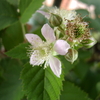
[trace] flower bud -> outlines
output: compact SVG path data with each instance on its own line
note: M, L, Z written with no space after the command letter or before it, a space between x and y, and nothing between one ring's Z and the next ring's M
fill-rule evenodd
M90 38L82 41L83 46L87 48L90 48L96 44L96 40L92 37L90 37Z
M51 13L51 15L49 19L49 22L53 27L58 26L62 23L62 18L59 16L55 14Z
M67 60L72 63L78 58L78 54L77 50L70 48L72 49L69 49L67 54L65 56L66 60Z

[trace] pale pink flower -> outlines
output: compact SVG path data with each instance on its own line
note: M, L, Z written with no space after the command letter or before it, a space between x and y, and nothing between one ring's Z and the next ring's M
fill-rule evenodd
M42 28L41 30L42 34L46 40L47 41L42 41L42 40L38 35L34 34L30 34L30 33L25 35L26 37L26 38L31 45L30 58L30 64L34 66L36 65L40 65L44 63L45 63L44 66L45 69L47 66L51 66L50 67L54 74L58 77L60 77L61 71L61 63L59 59L55 57L54 58L55 54L54 52L56 52L56 54L64 55L69 51L67 50L71 47L70 46L66 41L62 40L56 40L55 33L54 35L54 30L47 24L45 24Z

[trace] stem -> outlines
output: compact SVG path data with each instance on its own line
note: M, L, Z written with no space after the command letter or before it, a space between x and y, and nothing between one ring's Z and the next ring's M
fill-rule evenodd
M26 35L26 30L24 24L23 24L20 22L22 30L23 37L25 42L26 42L25 33Z
M22 30L22 32L24 40L26 40L25 36L26 32L26 30L24 24L19 20Z
M64 36L65 34L65 33L62 27L60 25L58 28L61 32Z
M26 32L25 29L24 24L21 23L22 30L24 37Z

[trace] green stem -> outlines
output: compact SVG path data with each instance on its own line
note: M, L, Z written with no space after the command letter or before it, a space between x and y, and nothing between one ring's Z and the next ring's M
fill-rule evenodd
M24 24L21 23L23 35L25 36L26 32L25 29Z
M25 42L26 40L25 36L26 32L25 25L21 23L22 31L23 36L24 40Z
M61 32L64 36L65 34L65 33L62 27L60 25L58 28Z

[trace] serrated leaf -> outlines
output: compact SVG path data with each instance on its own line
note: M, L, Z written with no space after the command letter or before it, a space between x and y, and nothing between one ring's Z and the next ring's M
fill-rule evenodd
M22 65L19 61L15 60L8 59L4 59L0 61L0 64L3 70L3 78L4 78L0 83L0 100L21 100L24 94L22 90L22 86L21 81L19 78L20 76L20 72L22 69L21 65L22 67Z
M61 78L59 78L56 76L54 74L49 67L48 67L44 69L42 68L44 67L36 66L32 67L28 62L24 67L23 71L22 72L21 76L23 83L24 91L25 89L28 99L29 100L55 100L59 99L60 91L62 87L63 74L62 76L61 74Z
M9 26L18 20L17 10L5 0L0 0L0 30L5 28Z
M42 4L42 2L45 0L20 0L19 8L21 13L21 21L22 23L26 23L32 15Z
M64 89L61 96L61 100L92 100L89 98L87 97L89 96L78 87L73 84L74 83L68 82L65 81L63 86L65 87L63 87Z
M16 46L24 41L23 31L22 30L21 24L18 20L17 22L13 24L5 30L2 34L2 41L4 46L6 50L9 50Z
M7 55L13 58L22 59L27 59L28 58L27 54L27 50L29 49L27 49L29 44L27 43L23 43L19 45L7 52L6 53Z

